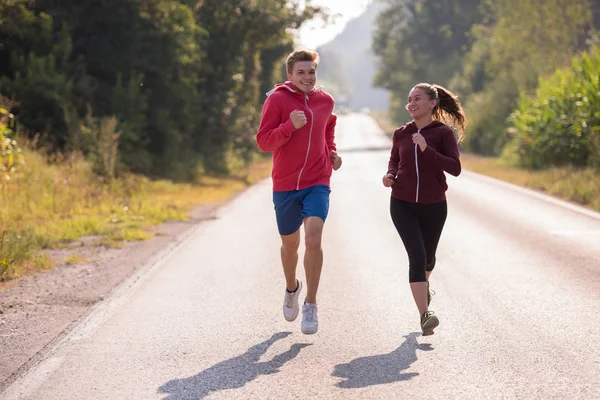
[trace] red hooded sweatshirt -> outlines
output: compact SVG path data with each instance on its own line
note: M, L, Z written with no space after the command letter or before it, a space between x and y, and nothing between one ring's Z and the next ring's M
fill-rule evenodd
M277 84L273 90L268 93L263 108L260 126L256 138L258 146L262 152L273 152L272 178L274 191L284 191L299 190L318 185L329 185L332 172L332 163L330 157L330 151L335 150L334 133L337 116L332 113L334 106L334 99L320 87L313 89L310 93L306 94L296 88L289 81L282 84ZM290 118L290 113L296 110L304 111L308 121L301 129L296 129Z
M445 192L448 188L444 171L458 177L461 171L460 155L454 131L450 127L439 121L435 121L420 130L413 121L397 129L393 136L393 145L388 166L388 173L395 175L395 181L392 187L392 196L397 199L413 203L434 203L446 200ZM423 153L417 145L412 142L412 135L418 132L422 133L428 145Z

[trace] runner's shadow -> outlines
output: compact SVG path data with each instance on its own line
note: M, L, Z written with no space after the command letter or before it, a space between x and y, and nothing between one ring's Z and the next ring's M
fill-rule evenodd
M292 345L289 350L284 353L275 356L272 360L265 362L259 362L260 357L277 341L289 336L292 332L280 332L275 334L269 339L252 347L244 354L219 363L191 377L169 381L159 388L159 393L170 394L163 400L190 400L202 399L213 392L230 389L240 388L260 376L277 373L284 364L297 356L301 349L311 345L305 343L301 344L297 343Z
M358 358L346 364L340 364L336 366L332 375L333 376L346 379L337 383L336 386L349 389L359 388L396 382L409 380L419 373L402 373L402 371L408 369L417 359L417 350L428 351L434 350L430 344L419 344L416 339L420 334L415 332L404 336L406 339L399 347L390 353L379 355Z

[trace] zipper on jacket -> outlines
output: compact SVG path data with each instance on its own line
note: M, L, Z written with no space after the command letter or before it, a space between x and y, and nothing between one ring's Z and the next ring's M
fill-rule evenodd
M416 198L415 202L419 203L418 202L419 196L420 176L419 170L418 155L418 144L415 144L415 157L416 173L417 177L416 192ZM417 133L420 134L420 128Z
M297 185L296 190L301 190L299 189L302 173L307 164L309 153L310 151L312 135L314 119L314 115L311 109L309 108L308 103L308 96L309 95L305 94L305 104L311 115L311 124L309 133L309 137L307 150L304 164L300 171L299 176L297 181Z

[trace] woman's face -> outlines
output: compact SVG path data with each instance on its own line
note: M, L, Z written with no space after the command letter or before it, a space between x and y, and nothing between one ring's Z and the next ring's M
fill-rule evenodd
M434 99L430 99L428 95L421 89L417 88L413 88L409 94L408 98L408 102L406 108L409 113L413 119L419 119L426 116L431 115L432 111L435 106L436 102Z

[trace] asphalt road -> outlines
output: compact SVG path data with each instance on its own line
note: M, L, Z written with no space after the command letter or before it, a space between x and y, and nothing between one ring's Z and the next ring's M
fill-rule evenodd
M325 262L318 300L320 325L319 333L307 337L300 332L300 318L291 324L283 319L281 308L284 286L269 180L262 182L217 211L215 219L200 224L175 245L163 251L161 258L125 283L30 370L0 394L0 399L300 399L587 399L600 398L600 324L596 311L600 304L600 215L550 198L465 171L459 178L449 178L449 216L441 241L431 287L437 292L431 304L441 322L434 336L420 337L419 318L409 291L406 255L388 214L389 191L380 184L388 162L390 142L368 116L355 114L340 117L337 142L345 165L333 176L330 214L324 234Z

